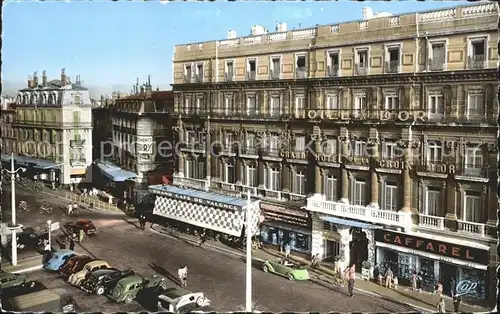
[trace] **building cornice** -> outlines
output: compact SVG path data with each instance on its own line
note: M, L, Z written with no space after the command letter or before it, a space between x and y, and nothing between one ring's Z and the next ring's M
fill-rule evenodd
M314 88L330 86L343 86L347 87L351 86L370 85L390 85L413 84L438 84L467 82L490 81L498 81L497 74L497 69L480 69L476 70L470 70L439 72L411 73L387 74L363 76L337 77L332 77L305 79L260 80L252 81L225 82L213 83L194 83L172 84L174 91L208 90L253 89L259 89L301 87L309 87Z

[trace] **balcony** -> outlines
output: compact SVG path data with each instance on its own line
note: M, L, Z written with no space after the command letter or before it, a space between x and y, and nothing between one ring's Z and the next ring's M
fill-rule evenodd
M395 60L391 61L385 62L385 73L399 73L400 71L400 60Z
M265 157L273 157L280 158L280 149L278 148L261 148L260 150L260 154Z
M85 139L79 139L77 140L70 140L70 147L74 147L72 148L79 147L83 147L85 143Z
M368 206L351 205L338 202L327 201L310 197L307 201L307 209L310 211L336 216L342 218L354 219L366 222L405 228L411 227L412 223L411 218L411 214L402 212L390 211L383 210Z
M307 69L305 68L296 68L295 74L295 78L298 79L303 79L307 78Z
M203 83L204 81L203 76L202 74L198 74L193 77L193 82L196 83Z
M233 143L221 143L218 145L219 151L219 153L225 155L233 155L237 153L238 152L238 148L237 144Z
M421 165L416 165L416 168L417 172L435 173L440 174L447 174L452 173L455 171L456 167L455 165L450 162L452 161L442 160L428 160L425 162L424 160Z
M429 59L429 70L432 71L443 71L445 68L445 62L444 58L433 58Z
M258 195L257 192L258 191L257 187L248 186L242 185L241 188L242 193L242 197L246 197L248 193L249 190L251 192L249 193L253 196L257 196Z
M70 165L73 167L84 167L86 164L86 159L84 158L78 158L74 159L70 159Z
M337 65L331 65L327 67L327 75L330 77L335 77L339 75L339 66Z
M92 128L92 122L77 122L61 121L59 122L49 121L21 120L17 120L13 122L13 126L38 126L42 127L61 128Z
M468 222L467 221L457 220L458 224L457 231L460 232L473 235L478 235L484 237L485 235L485 224L480 223Z
M247 71L246 75L246 79L249 81L253 81L256 80L256 71Z
M200 179L188 178L184 177L180 177L174 174L173 183L174 185L203 190L207 190L208 186L208 184L206 180Z
M183 82L186 83L192 83L193 79L193 76L190 74L186 74L188 75L184 75L184 77Z
M456 168L456 175L460 176L478 178L488 178L489 172L488 174L489 167L476 164L458 164Z
M367 64L363 63L357 63L355 66L355 74L358 75L368 75L369 71L369 68Z
M205 151L205 143L193 142L191 143L186 143L186 145L180 149L182 150L180 151Z
M221 182L221 189L228 191L236 191L236 185L233 183L231 183Z
M485 120L485 111L484 109L480 109L468 108L466 111L465 118L469 121L473 121L475 122Z
M270 79L272 80L276 80L280 79L280 73L281 75L280 71L276 71L272 70L270 72Z
M281 198L281 194L282 192L277 191L269 190L265 188L261 188L260 190L259 188L259 194L263 196L261 197L272 199L279 200L283 199Z
M240 149L240 155L254 156L258 156L258 149L255 147L243 147L241 148Z
M485 68L486 58L486 56L484 55L475 55L473 56L469 56L468 59L468 63L467 65L468 69L481 69Z
M233 82L234 80L234 73L232 72L226 72L224 76L226 82Z
M436 229L440 230L444 230L444 224L445 220L444 217L431 216L427 215L419 214L419 227L427 228L435 230Z

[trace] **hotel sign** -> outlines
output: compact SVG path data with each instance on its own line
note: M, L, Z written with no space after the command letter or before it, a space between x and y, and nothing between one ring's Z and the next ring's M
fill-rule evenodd
M188 196L174 193L165 191L161 191L161 195L162 195L180 200L197 203L214 207L231 210L235 211L239 209L237 206L223 203L196 197Z
M296 119L325 120L368 120L373 119L385 121L392 120L396 120L404 122L407 121L426 121L427 117L427 112L420 110L388 110L348 109L326 110L315 110L311 109L311 110L296 112Z
M293 151L281 150L280 153L280 157L288 159L305 159L307 158L307 154L306 151Z
M426 253L430 253L449 258L456 258L468 262L472 262L483 265L488 265L489 261L489 253L488 251L456 244L448 243L435 240L387 231L377 230L375 233L375 241L401 247Z

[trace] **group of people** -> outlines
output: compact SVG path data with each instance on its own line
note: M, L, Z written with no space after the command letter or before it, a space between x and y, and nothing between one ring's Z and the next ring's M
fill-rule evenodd
M70 203L72 204L68 204L67 209L67 215L69 216L74 214L78 215L79 211L78 213L78 205L75 203Z
M390 267L386 270L385 274L382 274L382 272L377 270L378 272L376 276L378 280L379 285L391 289L393 286L396 290L399 284L397 276L395 276L391 268Z

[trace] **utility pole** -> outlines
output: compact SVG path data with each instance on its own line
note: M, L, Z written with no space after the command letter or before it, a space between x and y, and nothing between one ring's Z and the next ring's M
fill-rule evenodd
M246 286L246 312L251 313L252 311L252 224L252 218L251 197L250 190L248 190L247 197L246 225Z

